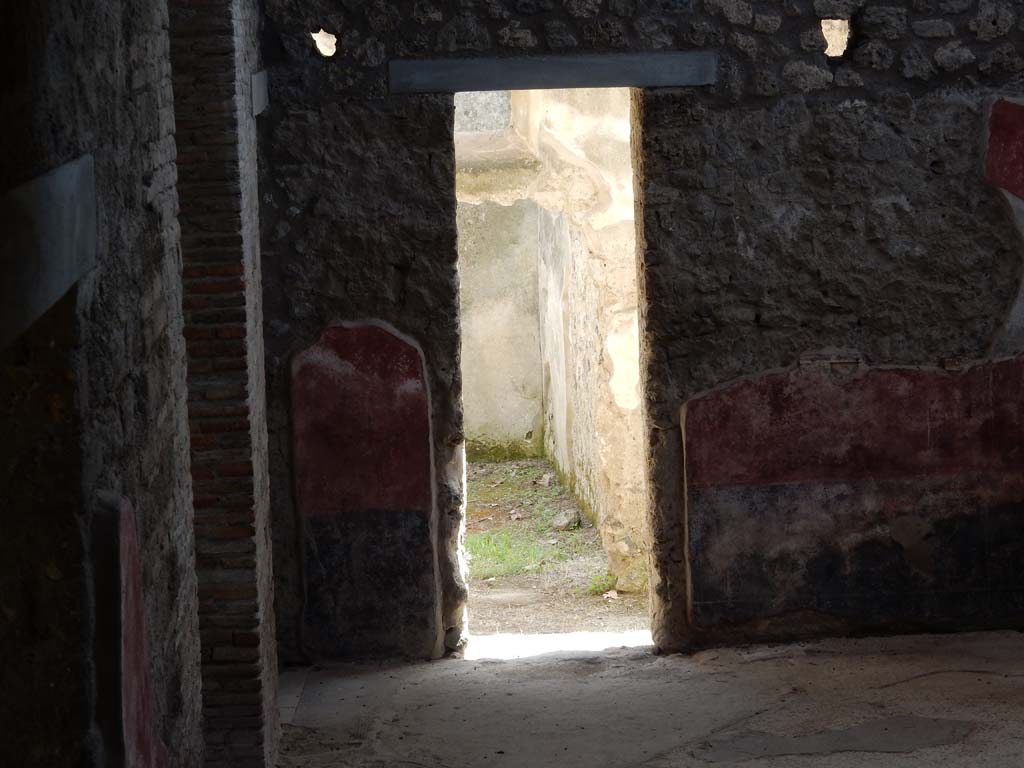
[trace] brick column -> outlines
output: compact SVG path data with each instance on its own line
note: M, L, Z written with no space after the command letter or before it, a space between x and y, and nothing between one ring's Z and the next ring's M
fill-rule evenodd
M171 0L172 42L184 274L185 335L187 340L189 406L202 661L204 734L207 766L272 766L276 760L276 665L268 510L268 487L255 136L249 85L258 54L255 6L242 0Z

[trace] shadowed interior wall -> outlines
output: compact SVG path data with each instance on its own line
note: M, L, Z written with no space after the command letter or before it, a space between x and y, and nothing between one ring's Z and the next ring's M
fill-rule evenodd
M866 100L798 97L742 112L690 94L647 93L643 105L646 321L648 377L666 387L650 409L658 427L654 449L655 489L667 528L663 535L681 565L679 589L707 563L705 550L734 532L694 492L680 493L686 481L678 421L679 405L694 399L728 397L716 389L736 380L769 375L805 360L828 368L914 366L930 369L969 367L990 357L1004 332L1020 281L1021 245L1010 208L983 176L990 95L980 90L942 89L916 98L882 89ZM803 568L826 547L855 547L863 537L875 540L885 556L911 557L884 526L850 527L797 545L800 524L837 513L810 490L800 498L798 518L774 526L774 535L790 541ZM796 609L790 617L773 617L773 636L809 634L817 625ZM975 624L1013 621L1013 613L995 611L984 620L949 604L946 620ZM677 620L692 633L724 624L724 617L708 618L692 607ZM878 586L864 573L892 573L882 559L847 564L851 577ZM763 432L758 448L769 455L791 450L784 430ZM920 536L927 539L933 517L929 486L921 481ZM823 632L858 619L838 606L820 621ZM896 436L906 427L881 408L870 407L860 418L887 422ZM758 635L771 612L768 604L735 634ZM837 421L835 433L818 432L818 452L849 439ZM785 480L770 473L747 485L765 488ZM958 587L986 590L992 585L966 577ZM793 583L776 582L776 591L789 595L801 592ZM970 563L983 555L970 549L959 552ZM762 538L755 547L770 552L773 539ZM743 514L759 515L753 499ZM824 578L803 570L810 583Z
M686 403L684 418L694 629L702 643L745 632L757 637L813 631L843 632L849 628L951 629L1014 621L1024 600L1024 581L1017 566L1024 554L1019 534L1022 510L1020 403L1024 378L1020 359L976 365L962 371L811 365L734 384ZM827 510L828 514L808 514L807 508Z
M796 0L780 5L717 0L670 3L567 3L554 8L500 1L471 9L450 3L401 3L343 9L331 3L270 0L277 55L270 89L280 112L262 136L277 221L263 234L281 253L277 285L288 298L267 320L281 338L302 313L326 325L330 307L357 305L361 316L401 313L404 322L441 333L451 354L423 342L428 367L446 371L455 359L456 326L433 327L437 314L455 318L454 293L415 282L420 292L399 292L381 261L403 271L426 270L434 257L417 226L423 211L451 204L450 185L431 173L450 170L449 133L439 129L446 97L385 98L387 59L516 52L711 49L719 55L718 82L704 89L646 89L635 96L633 142L640 206L640 292L643 404L652 428L647 454L650 474L653 630L659 649L683 648L695 638L690 571L697 557L687 530L712 512L689 504L678 413L684 404L717 387L817 359L839 364L862 359L866 368L972 366L993 354L1014 357L1019 351L1007 332L1020 284L1020 238L1005 200L984 178L987 117L994 96L1022 94L1022 35L1019 9L1009 1L879 3L872 0ZM821 20L852 16L852 43L841 58L826 58ZM435 440L461 437L443 412L458 405L458 386L434 388ZM421 119L417 131L392 131L409 123L391 119L406 104L437 104L438 124ZM321 26L340 35L335 59L319 58L307 34ZM451 248L451 217L434 216L433 242ZM811 493L800 508L807 521L831 514ZM367 167L381 181L402 175L406 184L365 184ZM391 239L370 231L363 221L389 222ZM446 592L446 621L452 621L460 593ZM277 454L281 492L286 493L287 455ZM336 171L317 191L308 183L326 167ZM1014 617L993 612L985 621L1004 624ZM807 634L815 629L794 621L787 631ZM365 114L387 115L371 128L362 121ZM270 398L280 410L286 399L281 389ZM811 541L799 556L810 560L817 546ZM458 506L452 506L450 532L457 531ZM277 422L271 432L284 438L288 425ZM973 620L952 610L949 622ZM347 202L362 218L347 218ZM297 333L308 341L320 328ZM290 516L288 501L274 515Z
M96 744L86 732L92 685L88 550L84 547L98 492L109 491L131 500L138 532L150 676L157 735L170 749L172 767L198 768L201 762L199 657L182 324L173 105L165 2L130 2L4 3L0 23L7 39L0 55L5 74L0 96L4 140L0 148L0 193L89 153L95 161L97 221L96 266L38 325L4 351L0 424L10 438L0 473L4 506L0 642L5 654L0 764L25 766L86 765Z
M383 324L353 324L326 328L316 343L293 358L291 383L296 504L304 535L304 569L308 593L301 627L305 650L318 656L440 655L436 592L435 527L428 392L421 350ZM423 642L433 634L433 648Z
M463 457L459 371L452 96L408 97L365 102L334 97L321 100L315 110L305 109L304 89L316 85L301 79L288 83L272 71L272 81L278 83L262 136L261 179L272 506L279 638L285 658L302 658L306 652L300 630L308 574L303 574L301 557L306 535L294 496L291 366L295 355L313 344L326 327L352 321L382 320L419 345L423 351L431 404L433 455L432 477L436 487L436 539L429 550L439 558L445 598L441 625L450 646L460 642L465 598L464 566L459 559L458 541L462 535ZM405 654L424 657L436 653L435 628L425 627L418 635L394 628ZM396 599L443 605L433 586L423 595L417 582ZM400 571L408 554L396 547L379 553ZM332 147L314 163L308 163L308 150L319 145Z

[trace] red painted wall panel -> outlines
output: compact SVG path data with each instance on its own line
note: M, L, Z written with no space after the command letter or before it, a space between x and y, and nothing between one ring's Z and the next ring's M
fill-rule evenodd
M374 325L327 328L316 343L295 358L292 381L293 433L299 510L305 515L334 515L368 510L429 512L432 505L428 393L422 361L417 348L385 329Z
M1024 467L1024 360L1012 360L981 365L962 372L911 370L872 370L852 376L835 376L819 369L803 368L740 382L690 401L685 408L686 475L690 488L879 479L918 476L947 476L977 472L1020 472Z
M124 502L121 509L119 542L120 550L121 626L122 721L124 740L125 767L130 768L162 768L170 763L166 748L157 735L157 724L153 707L154 694L149 673L149 655L147 647L145 610L140 553L134 513L130 505Z
M987 175L990 181L1024 200L1024 106L1003 100L999 100L994 104L990 118L990 132L987 156Z

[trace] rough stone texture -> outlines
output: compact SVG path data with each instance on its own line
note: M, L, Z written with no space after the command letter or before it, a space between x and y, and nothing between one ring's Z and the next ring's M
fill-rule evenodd
M903 76L910 79L928 80L935 72L934 67L928 57L927 53L919 46L911 46L903 52L901 59Z
M819 66L812 65L801 62L794 62L787 65L783 71L783 76L790 85L800 91L805 92L823 89L833 82L835 76L829 69Z
M753 17L753 12L751 4L742 0L704 0L704 5L707 11L712 14L720 14L731 23L739 25L748 25L752 23Z
M926 38L948 38L954 36L955 32L955 28L951 22L943 19L928 19L913 23L913 30L915 35Z
M890 96L848 105L792 99L740 115L716 108L693 95L647 92L642 113L645 237L644 292L647 300L649 411L657 427L652 455L657 516L653 532L661 560L686 564L685 534L672 521L681 518L682 459L671 409L702 391L743 376L793 364L804 351L833 347L858 350L870 365L933 364L948 358L983 359L1004 319L1019 282L1021 245L1006 208L979 176L983 164L978 136L985 121L984 94L936 93L918 99ZM686 568L655 591L656 601L686 584ZM663 623L685 632L685 617ZM670 600L680 612L687 599L676 593Z
M254 495L257 595L261 700L259 704L263 725L261 740L263 765L270 766L276 763L280 727L277 706L278 658L273 593L274 587L271 531L265 363L265 345L263 337L263 293L259 214L258 139L256 119L253 112L252 75L263 68L261 48L264 21L262 4L254 0L233 0L235 83L234 101L236 108L241 226L240 230L246 288L246 356L248 385L249 425L252 448ZM238 768L237 762L230 768Z
M979 70L985 74L998 75L1008 73L1018 73L1024 71L1024 58L1016 47L1011 44L1005 44L997 47L986 54L979 65Z
M818 15L823 18L850 19L853 14L865 5L866 0L814 0L813 8Z
M538 289L538 235L540 210L532 201L521 200L507 206L491 202L458 205L460 308L462 344L463 396L468 457L530 456L543 454L544 426L542 365L540 355Z
M643 216L639 225L644 403L650 422L654 640L661 649L684 647L688 633L688 567L678 410L685 401L708 388L795 363L802 352L827 347L857 348L870 366L933 364L947 358L984 359L1018 291L1021 244L1004 204L982 178L986 105L995 95L1021 93L1021 82L1009 79L1023 65L1021 33L1012 4L987 2L970 8L856 0L796 0L786 3L776 32L755 32L756 14L768 9L724 0L667 5L638 2L631 18L626 5L573 15L557 8L530 15L499 1L478 10L441 5L437 22L410 21L398 2L391 22L383 23L376 5L340 7L295 0L269 0L279 58L271 92L283 111L277 124L309 124L327 112L334 118L305 133L271 127L263 136L267 153L289 156L288 168L268 171L279 212L294 208L296 274L283 290L300 308L331 256L353 238L363 247L344 287L346 306L356 305L366 317L398 313L393 278L367 279L379 270L364 246L381 238L367 229L387 212L415 222L419 207L450 206L447 182L430 186L445 161L447 136L426 124L400 148L387 119L354 137L366 112L389 114L406 101L358 99L385 93L384 70L360 52L370 38L385 48L385 58L494 54L498 29L517 19L523 28L555 32L576 50L651 50L666 42L638 20L654 15L678 49L715 48L721 56L718 84L705 89L649 90L636 96L635 157ZM856 48L835 61L800 45L828 18L851 18ZM345 32L350 42L329 62L313 54L307 28L323 22ZM915 21L948 20L967 53L939 52L951 41L909 34ZM423 302L431 307L409 321L420 325L455 309L444 289ZM398 189L364 183L366 166L384 180L399 172L423 182ZM859 12L865 7L898 9L894 23L858 26ZM416 243L389 220L388 259ZM352 208L369 223L350 218L338 188L373 192L374 201L352 200ZM306 185L326 167L350 181L324 178L320 198ZM440 391L433 408L457 401L453 391ZM345 113L333 107L342 92L354 94ZM314 148L315 163L304 163L295 146ZM536 52L554 50L550 37L539 34ZM352 158L351 146L360 146L372 160ZM309 314L321 313L328 302L315 301ZM434 353L425 345L429 368L435 365ZM270 230L276 244L289 234ZM455 356L437 357L443 370ZM386 169L374 164L390 152ZM291 307L278 315L288 324Z
M1018 470L1023 453L1020 405L1024 379L1024 363L1018 359L952 372L913 369L847 370L850 365L804 366L792 371L742 381L688 401L683 414L694 638L701 643L722 635L807 636L815 631L881 627L933 630L1019 624L1024 582L1016 565L1024 555L1017 534L1024 510L1024 488ZM808 507L829 513L808 514Z
M0 477L4 506L0 647L4 652L1 763L20 767L88 764L86 733L92 669L82 653L89 648L83 541L98 491L112 491L132 501L138 527L155 721L175 768L201 765L199 653L181 301L173 107L166 4L80 1L3 4L0 25L9 37L0 56L6 73L0 99L4 136L0 156L0 193L86 153L95 157L98 218L97 266L59 306L57 326L37 326L24 337L25 351L5 350L1 422L8 437Z
M891 68L896 58L896 54L890 46L878 40L870 40L858 47L854 53L854 62L858 67L879 70L887 70Z
M248 2L205 4L176 0L172 2L172 53L175 71L177 142L179 152L186 333L189 356L189 409L197 530L196 537L204 682L204 721L207 766L271 765L276 756L276 650L274 646L273 589L269 543L269 490L266 439L255 126L252 116L250 76L258 68L258 16L255 4Z
M1003 37L1011 30L1016 19L1016 14L1009 3L992 0L981 0L977 15L971 20L969 27L979 40L990 41Z
M898 40L906 34L907 28L907 9L898 7L869 5L863 12L858 20L858 29L872 37L890 40Z
M439 633L436 588L436 560L433 556L433 494L428 390L421 351L388 329L374 324L327 328L315 344L294 357L292 364L292 419L296 506L303 526L307 599L302 628L305 650L323 657L388 655L437 656L443 639Z
M935 54L935 60L939 67L948 72L954 72L972 64L976 61L976 58L969 48L965 47L958 41L953 41L938 49Z
M1017 34L1018 11L1010 1L986 0L978 4L955 2L914 4L876 0L792 0L781 7L762 7L742 0L614 1L605 6L588 0L563 4L539 3L532 0L492 0L475 8L450 2L425 5L413 0L395 0L390 4L353 4L309 3L298 0L270 0L267 7L277 35L275 45L290 62L309 62L313 51L308 30L325 25L339 35L339 52L328 64L310 62L317 77L291 81L313 100L321 83L331 92L348 91L380 95L387 90L385 63L392 58L415 59L452 55L471 56L515 48L517 53L567 51L647 51L715 47L723 56L725 89L738 99L769 72L792 62L820 66L821 20L851 20L864 57L887 69L901 49L918 33L930 42L925 54L930 58L946 33L962 35L978 59ZM765 43L752 72L740 60L751 55L751 43Z
M449 648L461 642L465 610L465 567L460 554L463 520L463 444L459 363L453 103L451 96L409 97L370 102L324 97L313 110L302 106L301 92L271 73L275 87L262 138L261 181L272 503L279 641L286 656L299 657L304 653L298 628L303 607L304 578L299 557L304 545L293 496L289 383L292 357L317 339L325 327L345 321L383 320L415 341L423 349L430 392L436 502L432 555L438 557L442 595L417 595L440 604ZM397 560L410 556L397 548L382 551ZM314 165L307 161L311 153L319 158ZM396 639L407 630L395 626Z

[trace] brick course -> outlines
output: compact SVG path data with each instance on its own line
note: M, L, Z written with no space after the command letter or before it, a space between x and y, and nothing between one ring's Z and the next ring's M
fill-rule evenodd
M185 325L189 363L189 410L193 483L198 513L195 524L202 660L204 731L207 766L261 766L274 764L277 734L275 695L276 670L267 514L260 283L257 229L254 139L247 83L255 62L255 9L245 3L176 1L172 11L172 53L175 75L182 228Z

